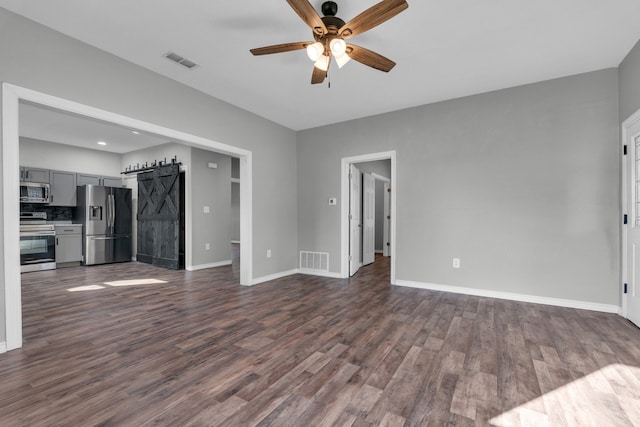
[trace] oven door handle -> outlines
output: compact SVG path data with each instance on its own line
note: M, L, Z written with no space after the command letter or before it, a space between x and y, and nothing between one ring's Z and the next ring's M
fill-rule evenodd
M118 237L113 236L115 237L90 237L91 240L114 240L118 238Z
M32 237L51 236L55 236L55 231L41 231L39 232L20 232L20 237Z

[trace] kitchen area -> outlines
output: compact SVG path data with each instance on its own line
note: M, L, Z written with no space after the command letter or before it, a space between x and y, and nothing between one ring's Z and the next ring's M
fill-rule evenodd
M131 261L132 198L131 189L122 187L123 181L121 177L94 175L76 172L21 166L20 171L20 256L22 273L83 265L91 265Z

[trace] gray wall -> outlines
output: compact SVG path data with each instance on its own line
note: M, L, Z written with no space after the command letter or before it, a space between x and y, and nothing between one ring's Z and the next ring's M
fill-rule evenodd
M252 151L254 163L253 172L253 244L253 277L261 277L295 268L297 264L297 235L296 132L233 106L66 36L0 8L0 80L109 111L228 144ZM0 342L5 340L4 310L0 309ZM268 259L265 252L267 248L272 248L272 258ZM4 295L4 282L0 282L0 295ZM201 68L195 72L208 72Z
M468 97L298 132L299 246L301 250L328 251L332 260L331 270L338 273L340 250L340 210L326 204L326 198L340 195L340 166L342 157L397 150L397 180L394 184L397 198L397 279L618 305L620 243L619 236L618 82L617 68L595 72ZM453 256L461 258L462 269L454 270L451 266Z
M192 261L194 266L202 265L231 260L230 228L231 224L231 188L230 184L231 174L231 157L209 151L193 148L191 152L191 199L193 208L192 215L192 246L193 250ZM207 168L208 161L218 164L216 169ZM204 206L209 206L210 212L204 213ZM210 243L210 250L205 250L205 243Z
M375 186L375 249L378 253L383 251L384 239L383 231L384 223L384 185L383 181L376 179ZM379 161L358 163L357 166L361 172L375 173L386 178L391 178L391 160L381 160Z
M625 58L619 67L620 116L621 123L640 108L640 41L638 41L634 47Z

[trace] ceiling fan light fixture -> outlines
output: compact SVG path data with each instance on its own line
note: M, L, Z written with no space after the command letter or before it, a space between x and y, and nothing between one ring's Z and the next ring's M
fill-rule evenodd
M306 47L308 58L314 62L317 61L324 53L324 45L320 42L316 42Z
M340 38L334 38L330 43L330 49L334 57L338 57L344 54L346 50L346 44L344 40Z
M335 61L339 68L341 68L351 59L346 52L338 56L334 56Z
M330 58L330 57L326 55L322 55L315 63L314 66L319 69L323 71L327 71L329 66Z

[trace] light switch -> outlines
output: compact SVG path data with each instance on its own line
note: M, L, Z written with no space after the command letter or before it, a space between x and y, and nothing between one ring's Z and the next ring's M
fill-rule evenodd
M335 198L329 198L329 205L337 205L337 199Z
M208 206L204 206L203 211L205 213L210 213L210 207Z

